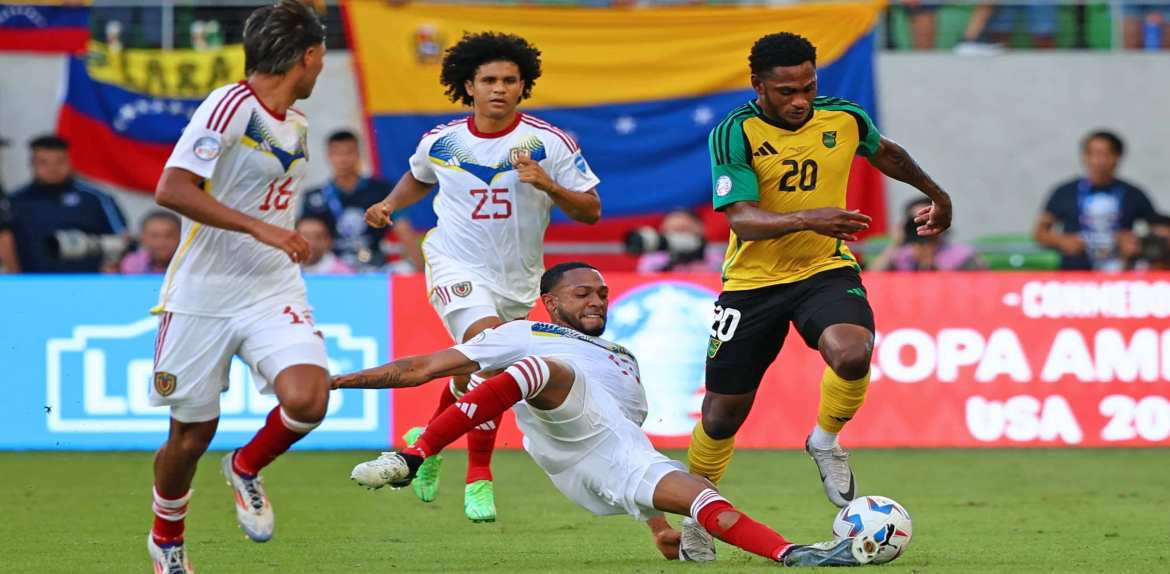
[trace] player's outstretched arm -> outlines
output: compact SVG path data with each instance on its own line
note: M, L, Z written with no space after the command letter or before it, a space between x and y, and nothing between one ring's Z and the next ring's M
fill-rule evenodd
M724 210L730 225L737 238L744 241L754 241L771 239L799 231L809 231L847 241L857 241L856 234L868 228L871 218L859 212L835 208L823 208L783 213L778 213L761 209L756 201L740 201L727 206Z
M917 163L904 148L892 140L882 137L877 151L868 158L870 163L876 167L884 174L894 179L911 185L920 190L932 200L932 205L916 214L915 221L919 223L918 234L922 236L938 235L951 226L952 206L950 197Z
M175 211L199 223L222 229L249 234L259 241L285 252L293 262L298 263L307 259L309 252L308 242L295 231L272 225L225 206L199 187L203 177L182 168L170 167L165 169L156 188L155 199L158 205Z
M419 386L437 378L459 375L469 375L481 370L480 365L454 349L448 349L427 355L408 356L384 365L349 374L336 376L332 378L332 388L355 388L370 389L393 388L407 388Z
M396 184L391 192L384 200L369 207L366 213L366 223L375 228L384 228L392 223L392 216L394 212L411 206L423 200L435 184L422 182L415 178L408 169Z

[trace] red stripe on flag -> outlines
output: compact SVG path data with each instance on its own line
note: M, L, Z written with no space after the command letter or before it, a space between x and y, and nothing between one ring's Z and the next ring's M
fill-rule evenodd
M117 134L107 125L75 110L67 105L62 105L59 111L57 129L58 134L70 142L72 165L80 174L107 183L152 194L174 145L135 141Z
M23 29L13 28L3 28L0 32L0 51L18 51L56 53L81 53L86 51L90 35L88 29L84 28Z
M860 210L864 214L872 218L869 228L858 236L863 241L866 237L885 234L888 228L884 175L865 159L861 157L855 157L853 162L847 189L847 208Z

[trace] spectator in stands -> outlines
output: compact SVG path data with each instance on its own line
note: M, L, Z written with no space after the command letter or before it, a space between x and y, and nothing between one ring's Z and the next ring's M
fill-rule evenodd
M0 273L16 273L20 271L15 245L11 229L11 207L2 187L0 185ZM9 144L7 139L0 137L0 150Z
M129 240L123 215L112 197L75 179L73 175L66 141L54 135L46 135L30 141L33 182L11 195L12 230L16 245L20 270L30 273L55 273L114 272Z
M1003 48L1010 46L1017 22L1025 19L1033 48L1055 48L1055 36L1057 21L1057 5L1045 0L1034 0L1021 5L981 4L973 9L961 42L955 47L956 53L977 55L1000 52Z
M723 261L723 251L716 246L708 245L705 236L705 227L701 219L690 210L675 210L665 216L658 230L650 227L639 228L626 235L626 252L641 255L636 267L639 272L691 272L720 271Z
M1147 194L1137 187L1116 177L1116 172L1124 151L1124 145L1119 136L1110 131L1100 130L1088 134L1082 142L1082 159L1085 175L1062 184L1052 192L1036 222L1034 237L1039 244L1061 252L1061 270L1095 270L1114 271L1124 269L1127 262L1138 255L1139 245L1133 231L1135 221L1152 217L1156 213Z
M936 40L936 15L939 4L925 3L921 0L901 0L900 4L904 7L909 23L912 48L916 50L929 50L934 49Z
M324 218L317 216L309 215L299 220L295 229L307 240L310 250L308 258L301 266L304 273L311 274L351 274L355 271L338 258L333 252L333 237Z
M922 210L930 207L931 201L924 197L917 197L906 204L903 213L903 221L893 229L891 240L885 249L866 267L871 270L884 271L953 271L986 269L986 265L976 250L970 246L945 240L946 233L937 236L923 237L917 234L918 225L914 220L915 215Z
M302 218L311 215L323 218L336 239L335 249L341 260L353 269L368 270L381 270L387 261L380 244L384 235L383 230L371 228L365 222L365 212L368 207L381 201L390 193L392 186L385 181L375 177L361 176L361 161L358 139L353 132L342 130L334 133L328 138L327 155L334 179L322 188L310 191L306 195L301 214ZM416 270L422 269L420 238L406 217L395 214L393 231L402 247L404 256Z
M1149 50L1170 49L1170 4L1154 5L1135 3L1130 0L1123 4L1124 19L1123 30L1123 42L1126 49L1137 50L1142 49Z
M138 249L126 255L121 262L119 271L123 274L138 274L165 273L179 245L181 225L179 217L169 211L155 210L146 215L142 222Z
M20 269L15 247L15 243L11 229L11 211L10 204L1 187L0 189L0 273L18 273Z

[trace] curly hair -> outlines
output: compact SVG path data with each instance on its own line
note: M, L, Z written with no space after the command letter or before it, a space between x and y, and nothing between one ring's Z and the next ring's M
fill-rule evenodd
M761 37L754 44L749 55L749 66L752 73L757 75L778 67L798 66L808 61L816 66L816 49L810 41L802 36L787 32L780 32Z
M246 73L284 74L298 62L308 48L321 44L325 39L325 28L314 11L297 0L280 0L274 4L255 9L245 22L243 36Z
M537 79L541 76L541 51L521 37L516 35L494 32L484 32L475 34L465 34L458 43L446 50L441 66L440 83L446 87L445 93L451 101L468 106L473 105L473 97L465 90L465 83L473 79L478 68L484 64L497 61L513 62L519 69L521 78L524 82L521 98L528 99Z

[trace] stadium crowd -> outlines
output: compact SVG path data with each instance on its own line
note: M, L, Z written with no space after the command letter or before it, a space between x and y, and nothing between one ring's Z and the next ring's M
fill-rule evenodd
M6 195L0 189L0 267L4 273L163 273L181 243L181 222L176 215L163 209L147 212L136 230L130 227L115 197L74 176L70 163L68 142L53 134L31 140L30 183ZM1126 148L1119 134L1101 129L1086 135L1080 146L1084 172L1057 185L1040 207L1032 235L1036 246L1057 254L1052 267L1064 270L1122 271L1170 268L1170 215L1158 212L1146 191L1116 175ZM296 228L311 244L311 256L302 265L306 273L410 272L422 270L421 240L425 230L416 230L407 218L397 213L390 231L370 228L364 220L365 209L388 195L391 185L378 177L363 175L358 136L345 130L328 135L327 154L332 176L325 185L306 193ZM712 221L685 209L666 213L658 226L631 229L623 242L626 253L637 256L637 272L718 272L725 245L711 238L721 234L710 227ZM921 199L909 202L890 225L889 237L870 237L861 248L863 266L870 271L948 271L992 268L977 246L951 241L947 236L924 238L914 233L913 212L923 206Z

